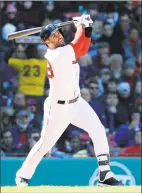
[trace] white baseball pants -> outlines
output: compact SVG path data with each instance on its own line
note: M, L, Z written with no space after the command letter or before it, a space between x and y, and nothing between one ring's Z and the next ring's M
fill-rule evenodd
M109 154L109 149L107 140L105 130L98 117L94 111L86 101L81 97L80 96L76 103L66 104L57 104L57 101L50 101L48 97L44 103L44 121L40 139L31 150L29 154L24 162L22 166L18 171L16 175L17 176L22 177L28 179L30 179L33 175L37 166L46 153L50 151L70 123L78 127L83 129L88 132L89 135L93 142L96 156L103 154Z

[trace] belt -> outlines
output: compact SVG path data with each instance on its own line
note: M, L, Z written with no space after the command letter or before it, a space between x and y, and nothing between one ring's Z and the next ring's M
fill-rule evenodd
M64 101L58 100L57 103L60 104L67 104L65 103L69 104L74 103L78 100L79 97L77 97L73 99L68 101Z

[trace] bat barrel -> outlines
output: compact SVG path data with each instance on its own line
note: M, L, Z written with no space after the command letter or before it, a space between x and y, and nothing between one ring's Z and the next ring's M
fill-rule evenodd
M10 40L18 38L29 35L36 34L34 33L39 33L40 32L42 27L35 27L37 28L28 29L20 31L19 31L12 33L8 34L8 39Z

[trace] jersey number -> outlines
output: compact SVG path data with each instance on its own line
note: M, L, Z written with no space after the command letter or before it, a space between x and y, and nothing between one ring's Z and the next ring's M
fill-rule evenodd
M51 64L48 62L47 63L47 74L48 78L53 78L54 76L54 75Z
M24 76L27 77L31 75L31 71L33 68L33 76L37 77L40 76L40 67L38 65L34 65L32 68L30 65L25 65L23 69L24 71Z

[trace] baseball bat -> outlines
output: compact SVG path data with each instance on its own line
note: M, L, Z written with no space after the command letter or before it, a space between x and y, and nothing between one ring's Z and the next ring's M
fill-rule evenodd
M38 33L41 31L42 27L35 27L37 28L33 28L19 31L8 34L8 40L10 40L26 36ZM63 22L55 24L56 27L61 27L66 25L71 24L73 23L72 19L71 21Z

